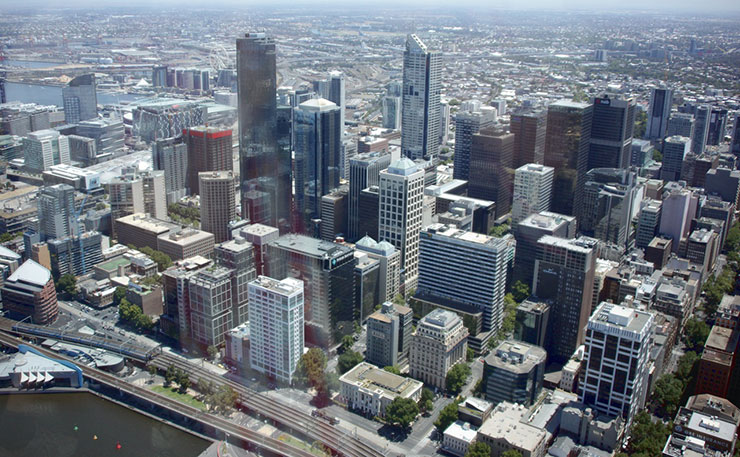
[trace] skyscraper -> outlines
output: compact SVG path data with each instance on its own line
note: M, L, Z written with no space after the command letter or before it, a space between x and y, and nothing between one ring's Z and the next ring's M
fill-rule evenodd
M360 208L359 201L362 190L372 186L378 186L380 171L386 169L390 165L391 155L382 153L370 153L360 154L350 159L349 172L349 194L348 217L348 240L354 242L367 234L360 232ZM377 232L368 234L372 237L377 237Z
M579 389L579 398L584 404L610 416L621 416L629 426L634 416L643 407L648 390L648 381L650 366L651 339L655 317L650 313L604 302L595 311L586 326L585 351L582 365L585 371Z
M97 118L97 98L95 76L94 74L87 74L76 77L69 82L67 86L62 89L62 94L65 119L67 123L76 123L84 120Z
M131 214L138 213L144 213L145 209L144 201L143 182L142 178L137 175L121 175L113 178L107 185L107 192L109 195L109 201L111 209L111 219L112 221Z
M696 108L694 131L694 135L691 139L691 152L697 155L701 155L704 151L705 146L706 146L709 133L710 122L711 106L700 106Z
M497 238L462 230L442 224L431 224L420 233L419 260L419 278L416 294L424 300L443 304L466 311L472 308L477 312L482 312L483 320L483 331L498 331L502 325L504 310L504 298L508 263L514 258L515 242L510 234L507 238Z
M216 244L231 239L228 224L236 219L234 175L231 171L200 172L199 176L201 191L200 198L201 229L214 234Z
M576 221L574 217L548 212L531 214L514 226L514 234L517 243L515 257L514 278L531 286L533 276L536 269L535 261L537 257L538 247L537 242L543 235L550 235L562 238L574 238L576 233Z
M424 179L424 171L409 159L404 157L392 163L387 169L380 172L378 230L378 238L382 241L388 241L401 251L401 287L404 294L415 288L418 272L419 236L422 223L422 210Z
M408 35L405 47L403 66L402 119L402 154L411 159L418 159L430 155L437 155L439 142L441 75L441 57L438 52L429 50L425 44L415 35Z
M473 135L470 162L470 180L468 188L468 195L473 198L494 201L496 205L496 217L497 219L510 212L513 186L513 179L514 171L513 167L514 135L494 128L490 127L484 129Z
M263 33L248 33L243 37L237 39L237 59L240 174L241 184L242 215L253 223L263 223L285 229L290 225L291 192L290 165L285 166L284 161L289 159L291 155L282 154L277 142L276 58L275 53L275 41Z
M455 122L455 137L453 179L470 180L470 164L473 135L477 133L482 129L488 127L493 124L495 116L495 111L490 107L485 107L475 111L464 111L456 113Z
M546 112L544 111L524 111L511 114L510 119L510 132L515 135L514 158L514 167L519 167L529 163L542 164L544 159L544 153L547 118Z
M305 315L305 338L309 343L328 348L341 340L342 336L352 333L354 329L353 321L359 317L359 310L355 310L354 257L354 250L346 246L311 238L302 235L288 234L268 243L265 256L264 274L273 277L286 277L291 276L304 282Z
M636 174L626 169L616 168L594 168L587 173L582 222L580 226L582 233L626 249L630 236L631 226L636 189Z
M62 238L69 236L73 234L73 227L72 223L75 211L74 204L74 188L65 184L60 184L52 186L45 186L41 188L38 194L38 209L39 229L40 239L43 241L47 239Z
M400 130L401 128L401 120L402 98L399 96L387 94L383 99L383 128L389 129Z
M733 119L732 138L730 146L730 152L735 155L740 157L740 114L734 114Z
M24 155L25 161L25 168L37 174L49 169L52 165L65 164L70 164L69 138L54 130L47 129L45 130L40 130L29 133L23 140Z
M565 239L547 235L538 240L538 249L533 286L533 295L541 299L552 301L552 307L548 324L549 328L545 347L551 360L563 362L569 359L579 345L583 344L583 330L591 313L591 304L594 279L597 241L591 238Z
M167 212L166 189L164 172L160 170L154 170L141 173L144 207L144 212L157 219L164 220L167 218Z
M545 147L544 164L554 168L553 192L551 210L557 213L580 217L583 203L583 193L591 134L591 128L593 113L593 105L563 100L552 104L548 107L547 128Z
M665 138L663 145L663 159L660 177L664 180L669 181L676 181L680 179L683 162L689 152L691 141L689 138L677 136Z
M183 137L188 149L187 169L188 177L188 184L191 194L199 195L199 173L211 171L229 171L233 170L232 135L232 130L205 126L199 126L184 130Z
M512 201L512 224L517 224L531 214L538 213L549 210L551 202L553 178L554 172L553 167L548 167L538 164L531 163L523 165L517 169L514 174L514 189Z
M666 132L666 137L675 136L673 135L683 136L688 138L692 138L694 134L694 125L695 123L693 114L687 113L673 113L669 119Z
M593 114L588 162L588 169L599 168L629 168L631 153L631 147L635 118L635 103L633 99L623 99L606 96L593 98Z
M647 248L651 241L658 233L662 209L662 205L660 200L646 199L643 203L643 207L639 213L635 239L635 243L636 247L643 249Z
M727 109L716 108L712 108L710 116L707 140L706 144L715 146L720 144L724 140L727 123L728 112Z
M661 140L665 135L668 120L670 116L672 103L673 93L672 89L658 88L652 88L648 113L647 124L645 138L651 140Z
M154 170L164 170L166 199L168 205L175 203L188 194L188 146L183 141L183 137L175 137L166 139L158 140L152 144L152 165Z
M312 219L321 219L321 198L339 185L340 173L341 139L342 123L340 117L341 111L337 105L323 98L304 101L294 111L294 132L296 205L304 224L304 231L312 233Z
M326 98L340 108L340 118L341 132L344 128L345 116L345 107L346 103L345 98L345 81L343 73L338 71L334 71L330 73L329 84L329 92Z
M280 281L264 276L260 276L249 284L250 362L251 368L273 379L290 384L304 347L304 285L302 281L292 278L286 278Z
M428 385L442 389L446 389L446 373L456 364L464 360L467 348L467 337L469 332L458 315L451 311L440 309L435 309L420 320L416 329L411 338L409 360L410 376L423 382Z

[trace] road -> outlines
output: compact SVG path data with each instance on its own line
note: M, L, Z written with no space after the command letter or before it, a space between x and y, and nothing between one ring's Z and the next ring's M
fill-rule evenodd
M101 311L98 311L76 302L58 301L58 305L60 309L80 320L81 325L75 329L73 324L69 326L69 330L77 330L85 324L92 324L96 333L106 335L110 335L120 341L131 341L146 348L158 347L159 343L145 336L124 329L118 325L118 313L116 307L111 307Z

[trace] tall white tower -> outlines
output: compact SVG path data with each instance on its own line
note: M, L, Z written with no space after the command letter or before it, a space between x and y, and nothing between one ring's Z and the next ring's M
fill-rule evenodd
M425 44L415 35L409 35L407 39L403 65L402 122L402 154L412 159L418 159L431 154L437 154L439 146L440 126L441 56L439 52L429 50Z

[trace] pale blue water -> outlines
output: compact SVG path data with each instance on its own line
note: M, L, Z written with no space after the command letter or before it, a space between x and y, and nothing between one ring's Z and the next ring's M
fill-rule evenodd
M63 106L62 97L62 86L51 86L11 82L5 82L7 102L18 101L25 103L35 103L43 105L52 105ZM116 104L122 102L131 102L145 97L140 95L122 94L115 94L107 92L103 92L98 90L98 104Z
M35 68L43 68L52 67L63 63L64 62L46 61L39 61L17 60L8 59L0 62L0 68L5 67Z

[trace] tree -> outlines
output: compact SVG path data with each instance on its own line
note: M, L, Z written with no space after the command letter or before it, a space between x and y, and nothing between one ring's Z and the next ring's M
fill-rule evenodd
M530 289L527 284L519 280L517 280L512 286L512 293L514 300L518 303L520 303L529 297L530 293Z
M631 436L626 454L632 456L654 456L661 455L664 446L671 429L670 425L665 425L659 421L653 422L649 413L644 410L636 414L630 433Z
M77 294L76 285L76 277L71 274L63 274L59 279L56 285L56 289L58 293L62 292L69 297L73 297Z
M400 375L401 375L400 369L396 366L394 365L392 366L385 366L383 369L388 372L393 374Z
M207 347L207 353L209 361L210 360L215 360L219 352L217 348L215 346L211 345Z
M695 318L691 318L686 323L684 329L684 341L690 349L697 350L701 350L703 347L710 333L710 327L704 322Z
M638 110L637 114L635 117L634 138L641 138L645 135L647 123L647 113L643 110Z
M327 361L326 356L322 350L318 348L310 348L299 360L294 377L296 384L314 387L324 380L324 372Z
M399 305L404 305L406 304L405 299L400 293L398 293L394 296L393 301L393 303Z
M340 374L344 374L358 364L363 361L363 355L350 349L339 356L337 368Z
M522 453L517 450L513 449L509 449L501 454L501 457L522 457ZM490 452L488 455L490 456Z
M186 393L191 384L189 377L187 374L183 374L178 382L179 386L179 392L182 393Z
M343 353L351 349L354 344L354 338L350 335L345 335L342 339L340 348L339 349L340 352Z
M729 252L736 251L740 250L740 227L735 223L729 231L725 243L725 249Z
M446 377L446 385L449 392L456 394L461 391L471 373L471 368L466 364L462 363L458 363L449 370Z
M421 411L431 411L433 408L434 393L429 389L425 387L422 390L419 402L419 406Z
M115 290L113 296L113 303L115 306L119 306L121 301L125 298L126 292L126 288L122 286L118 286Z
M490 457L491 453L491 449L486 443L480 442L475 442L470 445L464 457ZM501 455L505 456L506 452L511 452L507 451ZM521 457L521 454L518 456Z
M675 413L683 392L684 386L682 381L672 374L667 374L660 377L656 382L653 394L653 402L658 412L665 417L672 417Z
M151 377L152 382L157 373L157 369L155 365L149 365L148 367L148 371Z
M175 381L176 377L176 369L173 364L169 365L165 373L164 384L165 387L169 387L172 382Z
M199 378L197 382L198 390L206 397L213 394L215 391L214 384L204 378Z
M449 427L449 425L458 420L458 408L456 403L452 402L445 406L440 412L434 424L438 432L441 434Z
M694 351L688 351L680 357L677 363L677 368L675 374L676 377L682 381L685 386L689 384L693 375L694 369L701 357Z
M412 423L419 413L419 407L411 398L397 397L386 407L385 418L388 423L399 426L405 430Z
M467 346L466 353L466 361L468 362L472 362L475 357L475 352L472 348L468 347Z

